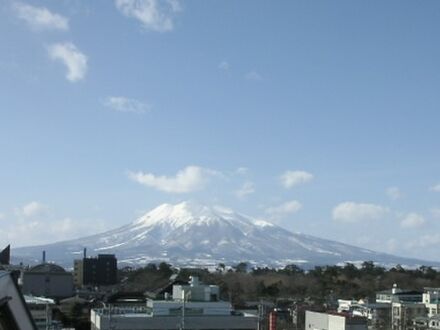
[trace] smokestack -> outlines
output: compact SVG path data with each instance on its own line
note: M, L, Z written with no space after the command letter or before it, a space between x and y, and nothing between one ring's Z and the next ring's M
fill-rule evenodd
M85 259L87 255L87 248L84 248L83 251L83 258Z
M45 263L46 263L46 251L43 250L42 255L42 262Z

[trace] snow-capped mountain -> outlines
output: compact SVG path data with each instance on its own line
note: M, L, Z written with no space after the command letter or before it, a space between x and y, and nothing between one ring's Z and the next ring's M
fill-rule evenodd
M242 261L258 265L281 266L293 263L305 266L334 264L345 262L375 261L385 265L403 264L412 266L424 264L438 264L394 256L307 235L291 232L271 223L254 219L225 208L206 206L191 202L184 202L176 205L164 204L152 210L132 223L104 233L83 238L40 246L19 248L13 251L16 260L39 260L42 249L46 251L49 260L71 268L73 259L82 257L83 248L87 248L89 255L115 253L120 263L139 265L151 262L164 261L177 265L209 266L223 263L232 265Z

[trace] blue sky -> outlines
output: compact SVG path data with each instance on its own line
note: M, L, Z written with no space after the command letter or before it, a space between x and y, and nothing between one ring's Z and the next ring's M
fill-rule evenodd
M125 224L158 204L189 199L228 206L238 211L278 223L288 229L400 255L437 260L440 237L440 99L438 91L440 84L440 2L436 1L181 1L127 0L105 1L7 1L0 4L0 153L0 243L21 246L81 236Z

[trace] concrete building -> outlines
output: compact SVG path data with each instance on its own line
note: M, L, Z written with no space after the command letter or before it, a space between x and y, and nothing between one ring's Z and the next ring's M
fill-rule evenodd
M47 263L42 263L42 264L35 266L28 270L21 273L20 282L23 294L51 298L63 298L72 296L73 292L73 278L71 273L65 271L62 267L55 264Z
M55 301L49 298L37 297L28 295L24 295L25 302L31 314L37 328L37 329L42 330L50 329L55 330L60 328L58 323L52 320L53 310L55 306Z
M308 330L368 330L366 318L356 317L349 316L348 314L334 313L335 314L314 312L310 311L306 311L305 322L305 329Z
M398 288L397 284L394 284L392 289L388 290L381 291L376 294L376 302L379 303L407 302L413 302L415 303L422 302L423 291L405 290Z
M257 329L258 319L254 314L239 313L233 310L232 306L229 302L219 301L219 290L218 286L208 285L204 285L199 282L197 277L193 277L189 285L177 285L173 286L173 293L172 297L168 297L164 300L154 300L148 299L143 307L113 307L109 306L99 309L92 309L91 314L92 330L105 330L109 329L120 330L176 329L180 327L188 329L195 329L199 330L208 329L239 329L243 330L248 329Z
M383 328L389 328L391 321L391 303L370 303L360 300L361 301L351 300L343 300L341 299L337 301L339 305L338 312L344 313L348 313L352 315L366 318L369 326L380 329Z
M428 317L432 317L436 316L440 314L440 288L424 288L425 291L424 291L422 300L425 305L427 309L427 311Z
M426 306L421 302L417 303L409 302L393 302L392 305L392 321L391 325L393 330L403 330L401 329L409 330L413 329L414 321L416 319L426 317L427 313Z
M8 272L0 271L0 330L36 330L36 326L22 296L16 283Z
M115 255L107 254L100 254L95 258L87 258L84 251L84 259L74 261L74 283L76 287L87 286L99 286L112 285L117 283L117 260Z

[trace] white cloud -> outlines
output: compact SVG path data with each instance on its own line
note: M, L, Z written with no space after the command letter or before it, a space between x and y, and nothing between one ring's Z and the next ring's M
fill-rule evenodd
M402 194L399 188L397 187L388 187L386 191L387 196L392 200L397 200L401 198L402 196Z
M249 71L251 72L246 73L245 77L247 80L256 81L262 81L263 79L263 78L258 72L254 71Z
M401 227L406 228L414 228L422 226L425 222L425 221L424 217L416 213L409 213L404 217L400 223Z
M440 208L434 208L430 210L431 214L433 218L440 219Z
M134 18L141 22L144 28L155 31L164 32L173 30L174 26L173 20L175 16L181 9L180 2L176 0L115 0L116 7L121 13L127 17Z
M280 205L274 207L270 207L265 210L266 213L273 217L283 217L297 212L302 208L302 204L298 201L297 200L293 200L284 203Z
M56 241L71 239L103 232L109 229L105 221L93 219L93 221L86 219L79 221L67 217L60 219L51 219L37 220L30 218L25 218L12 220L7 227L0 228L0 246L11 243L15 246L25 246L52 243Z
M332 212L332 216L334 220L344 222L351 223L372 220L380 219L386 216L389 211L388 209L382 206L373 204L366 203L344 202L338 205L334 208Z
M141 114L146 112L150 110L150 106L140 101L133 99L122 97L110 96L105 99L104 105L116 111L121 112L128 112Z
M16 215L21 216L28 217L32 217L44 214L48 209L45 205L41 203L36 201L33 201L19 208L16 208Z
M67 70L66 79L72 82L78 81L84 78L86 74L87 70L87 56L82 53L74 44L69 42L61 43L54 44L48 47L49 57L53 60L60 61L66 66Z
M220 173L214 170L209 169L196 166L187 166L187 167L177 172L175 176L159 176L151 173L135 172L129 172L129 177L133 180L139 183L156 189L162 191L172 193L187 193L203 189L213 176L220 175Z
M432 234L430 234L424 235L417 239L409 243L408 246L410 248L426 248L431 246L435 246L437 247L440 243L440 234L436 233Z
M236 191L235 190L235 195L240 198L243 198L255 192L255 186L253 182L247 181Z
M249 168L245 167L238 167L235 171L236 174L241 175L245 175L249 173Z
M219 63L218 68L221 70L228 71L230 69L230 65L227 61L223 61Z
M399 241L394 238L391 238L387 240L385 245L386 247L386 251L389 253L396 253L394 252L398 251L399 247L400 246Z
M32 29L39 30L63 30L65 31L69 29L69 24L67 18L59 14L53 13L46 8L42 7L35 7L21 2L17 2L13 4L13 8L18 17L26 22Z
M437 184L431 187L430 190L434 192L440 192L440 183L438 184Z
M0 220L2 220L6 217L5 216L3 213L0 213Z
M312 180L314 177L312 174L305 171L287 171L280 177L282 185L286 188L291 188L297 185L301 184L306 183Z

